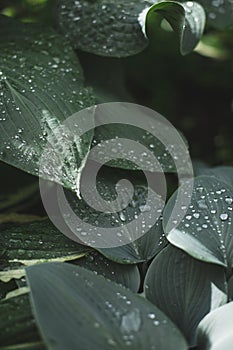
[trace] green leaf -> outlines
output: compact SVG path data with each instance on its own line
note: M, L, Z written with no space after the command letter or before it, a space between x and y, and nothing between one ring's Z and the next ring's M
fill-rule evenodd
M139 221L140 215L146 214L148 220L153 220L156 211L160 214L164 204L159 197L153 192L155 196L153 201L148 200L148 187L143 172L126 171L118 169L113 172L111 167L102 167L97 176L96 186L99 194L105 202L106 207L106 211L98 211L92 208L99 201L93 194L93 188L91 182L92 174L82 173L85 180L85 185L88 190L88 197L92 199L92 207L88 205L84 199L78 199L73 192L66 190L66 198L75 215L85 223L91 225L91 230L95 232L95 248L110 260L120 263L132 264L149 260L161 250L167 243L166 238L162 229L161 216L149 229L148 222L144 223ZM71 219L69 215L64 215L64 219L68 227L74 232L80 232L78 238L82 240L82 238L87 239L89 232L84 229ZM117 192L116 184L123 179L127 179L133 186L133 196L125 191ZM119 238L119 246L110 247L111 243L110 239L111 235L111 229L117 230L117 235ZM117 209L115 199L122 209L122 204L128 201L128 205L122 210ZM110 235L106 238L102 233L103 228ZM126 244L122 244L122 239L127 239L127 243L131 241L133 243ZM133 222L137 226L125 226ZM110 240L105 242L105 238ZM148 229L148 232L144 231Z
M205 26L206 20L205 12L202 6L198 2L187 1L182 4L185 10L185 20L184 27L182 30L180 37L180 50L183 55L190 53L196 46L201 38L203 34Z
M233 301L233 276L231 276L228 281L228 301Z
M90 91L84 87L84 80L81 68L76 56L64 38L48 28L46 30L34 24L24 24L0 15L1 40L0 49L0 111L1 115L0 124L1 141L0 146L0 159L8 163L34 175L38 175L41 155L48 139L53 142L53 146L57 143L67 146L62 155L68 159L68 163L62 158L63 164L62 172L57 176L57 164L53 164L54 156L49 158L49 164L40 168L40 175L46 179L56 181L71 189L76 180L78 171L82 167L89 149L92 136L90 132L81 137L75 137L71 132L72 147L68 141L67 135L61 132L62 123L66 118L93 103ZM54 152L59 155L61 151L57 152L56 145Z
M164 234L162 228L161 217L158 222L142 237L129 244L124 245L119 247L111 248L105 248L99 249L100 252L109 259L110 259L119 263L128 264L132 264L149 261L152 258L157 254L167 245L167 241Z
M177 212L185 218L181 222L175 229L172 221L177 218L171 216L171 212L175 204L177 192L171 197L166 206L164 212L164 230L169 241L176 246L180 248L195 258L208 262L215 263L224 266L233 267L233 241L232 234L233 204L233 193L232 188L225 183L220 181L213 177L201 176L194 179L194 187L190 205L188 208L183 207L181 202L180 208L176 207ZM181 187L181 192L183 191L183 187Z
M84 257L73 262L75 264L82 267L95 272L96 274L104 276L106 278L124 286L128 288L133 292L137 292L139 290L140 282L140 276L138 268L136 265L124 265L113 262L107 259L103 256L97 252L92 252Z
M30 347L27 347L27 343L36 343L40 345L39 349L45 349L43 345L32 314L31 307L29 300L29 294L25 294L20 296L1 301L0 306L0 339L1 345L0 349L7 349L7 346L14 348L13 346L15 345L15 349L24 349L30 349ZM36 349L36 347L31 347L32 349Z
M196 168L195 174L198 176L202 175L211 176L212 176L220 180L233 187L233 167L227 166L208 167L203 165Z
M186 337L190 346L196 345L195 332L196 328L203 317L209 312L227 302L227 297L225 273L223 268L216 265L204 263L194 259L179 249L170 245L156 256L149 268L145 280L145 293L146 297L168 316L179 328Z
M127 289L105 279L101 276L97 276L92 272L85 269L67 264L50 263L27 268L27 276L31 290L33 309L42 335L47 346L51 349L75 349L78 345L81 350L90 350L94 346L96 350L122 349L152 349L156 348L161 350L178 349L188 349L183 337L170 320L156 307L139 296L134 294Z
M73 0L64 1L60 0L57 7L57 20L60 31L66 35L71 41L74 47L89 52L105 56L120 57L124 57L136 54L142 51L148 44L148 38L147 34L150 28L155 25L154 15L158 14L165 18L170 24L179 37L181 53L185 54L193 50L202 35L205 23L205 14L201 4L193 3L190 9L190 2L183 4L173 1L137 1L133 0L125 1L121 0L117 2L104 0L98 1L85 0L81 2Z
M53 226L49 220L45 220L28 224L24 224L19 226L14 226L2 231L0 237L0 267L2 271L0 271L0 280L7 282L13 278L20 278L25 275L25 265L29 265L49 261L61 261L74 260L83 256L90 251L90 248L72 241L65 236Z
M154 176L161 176L161 172L173 172L177 173L177 165L176 161L187 155L188 144L184 137L153 110L141 107L128 103L117 103L113 104L106 104L95 111L95 116L96 124L101 126L96 127L92 144L92 146L97 146L103 144L109 145L108 152L104 154L102 147L95 147L96 154L100 160L109 166L130 170L140 170L158 173ZM187 163L183 165L179 165L180 172L187 173ZM174 143L170 145L171 140L164 131L167 127ZM140 124L140 120L144 120L144 124ZM122 115L126 118L122 121ZM111 140L117 141L112 144ZM125 144L125 140L129 142ZM115 120L119 122L114 123Z
M233 25L233 4L231 0L198 0L198 1L204 8L207 14L207 21L211 26L216 28L219 29L223 29L229 27Z
M206 316L200 323L197 330L197 336L198 344L202 350L232 350L233 334L233 301L215 310Z

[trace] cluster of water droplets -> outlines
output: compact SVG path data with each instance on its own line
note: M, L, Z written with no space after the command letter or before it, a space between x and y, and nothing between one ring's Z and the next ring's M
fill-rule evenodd
M179 227L179 229L184 234L191 234L199 240L206 239L206 234L210 240L215 240L216 238L219 243L219 248L223 255L225 261L227 261L227 249L226 242L232 241L233 229L232 231L233 203L233 195L225 185L213 179L212 183L207 183L207 187L205 187L205 182L203 184L197 184L194 190L191 205L187 208L186 206L180 207L186 214ZM176 224L175 220L173 224Z
M91 52L113 56L119 56L123 54L135 53L147 45L147 41L142 33L140 25L137 18L144 8L150 6L151 2L140 1L136 3L133 0L126 3L122 1L118 2L111 1L109 2L103 1L91 3L87 1L74 1L61 1L58 10L58 23L62 32L71 40L74 46Z

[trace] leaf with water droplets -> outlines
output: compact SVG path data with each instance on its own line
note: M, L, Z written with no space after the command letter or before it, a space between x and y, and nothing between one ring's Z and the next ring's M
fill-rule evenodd
M208 167L203 165L201 167L201 165L197 167L196 166L195 172L196 176L204 175L208 176L212 176L220 180L233 187L233 167L227 166Z
M187 349L187 345L183 337L170 320L154 305L123 287L107 280L103 277L80 267L64 263L50 263L27 268L27 277L31 290L33 308L37 322L46 345L53 350L74 349L78 346L83 350L89 350L93 348L93 343L96 350L125 349L146 349L150 350L157 349L164 350L177 349L181 350Z
M232 187L214 177L201 176L194 179L194 189L192 195L190 206L186 209L181 206L176 208L180 216L182 215L183 219L179 225L175 229L170 217L172 208L174 208L177 192L171 197L166 206L164 212L164 229L168 240L176 246L182 249L195 258L208 262L214 263L232 268L233 264L233 228L232 224L233 214L233 192ZM181 192L186 189L181 187Z
M156 256L149 268L146 276L144 285L146 297L159 308L173 321L186 337L191 347L196 344L195 334L196 328L203 317L209 312L227 302L227 286L225 276L224 268L213 264L208 264L197 260L191 257L176 247L170 245Z
M201 5L194 2L188 2L184 4L173 1L155 1L151 0L147 1L142 0L138 1L133 0L127 1L122 0L117 2L113 1L93 1L59 0L57 8L57 20L60 31L66 35L71 41L74 47L86 51L100 55L116 57L123 57L133 55L143 50L148 45L149 39L153 39L147 34L154 26L156 22L154 18L158 14L166 19L170 24L179 37L181 53L185 54L193 50L202 35L205 23L205 14Z
M205 317L200 323L197 330L198 349L207 350L232 350L233 336L233 302L231 302L213 311L207 315Z
M44 350L45 348L42 341L37 328L35 324L35 321L31 310L31 306L29 300L29 294L25 294L20 296L1 301L0 306L0 333L1 349L10 349L23 349Z
M229 27L233 25L233 4L232 0L198 0L198 1L204 8L206 12L207 16L207 23L208 23L213 27L217 28L218 29L223 29Z
M54 141L53 146L57 153L57 147L68 143L66 135L56 132L62 128L62 122L72 114L93 104L93 100L90 91L84 87L84 80L81 67L74 52L64 38L49 29L45 30L37 25L21 23L1 15L0 20L1 33L0 56L1 63L0 72L0 111L1 115L0 124L0 159L8 163L34 175L39 175L40 158L47 141ZM76 181L78 170L82 167L89 149L92 136L91 132L86 134L82 137L75 137L71 131L69 147L66 147L66 157L61 165L65 168L58 179L55 175L57 168L51 166L51 157L48 165L40 174L44 178L58 182L71 189Z
M53 226L49 220L45 220L28 224L24 224L19 226L15 226L2 230L0 237L0 255L2 262L0 265L0 280L6 282L14 278L21 278L25 273L25 265L30 265L41 262L50 261L61 261L74 260L83 256L90 251L90 248L72 241L65 236L57 229Z
M85 198L79 199L72 191L65 190L66 198L75 215L74 219L68 215L64 215L64 219L67 225L74 233L74 238L84 239L86 243L92 246L109 259L119 263L132 264L149 260L159 252L167 243L166 238L162 229L162 221L161 214L164 204L163 199L156 194L156 190L161 190L160 178L153 174L157 187L152 192L154 196L148 199L148 185L143 172L127 171L116 168L113 174L112 168L106 167L102 167L97 176L96 186L99 196L104 200L105 208L101 211L94 209L100 199L93 194L93 189L92 180L93 174L84 170L83 179L85 178L86 198L91 198L90 206L86 201ZM128 188L118 191L116 186L122 179L127 180L133 185L133 193L127 192ZM113 235L118 237L114 241L116 245L111 246L111 239ZM90 225L86 230L81 226L84 221L84 228L86 223ZM79 222L75 222L77 216L82 222L79 227ZM146 215L146 219L140 220L141 215ZM158 220L153 220L156 212ZM102 232L106 230L107 234ZM134 225L130 225L133 221Z
M133 292L137 292L139 290L140 282L140 276L138 268L136 265L124 265L111 261L95 251L90 253L84 257L73 262L73 263L77 265L85 268L105 277L106 278L124 286L128 288Z

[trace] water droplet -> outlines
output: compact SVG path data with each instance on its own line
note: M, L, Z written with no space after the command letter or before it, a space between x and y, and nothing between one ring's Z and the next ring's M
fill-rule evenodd
M226 221L228 218L228 214L227 213L223 213L220 215L220 219L223 221Z
M203 200L198 200L197 203L199 208L202 209L208 209L208 205L207 207L205 200L201 199Z
M226 196L225 201L228 205L231 205L233 202L233 201L232 197L227 197Z

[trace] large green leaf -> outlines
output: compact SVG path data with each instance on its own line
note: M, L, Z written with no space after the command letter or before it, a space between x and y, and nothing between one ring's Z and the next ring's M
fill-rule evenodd
M202 35L205 23L205 14L202 6L197 3L189 2L183 4L173 1L138 1L132 0L115 2L103 0L99 1L85 0L87 1L63 0L59 0L57 9L58 23L60 29L71 41L75 48L79 48L86 51L105 56L122 57L132 55L141 51L147 46L148 42L147 31L155 25L154 15L158 14L165 18L170 23L174 30L178 35L180 42L180 49L183 54L190 52L196 45Z
M64 220L74 233L77 232L77 235L80 240L84 239L86 243L95 248L108 258L116 262L130 264L149 260L167 244L166 238L163 232L160 214L164 204L160 197L153 191L154 197L150 197L154 200L148 199L148 185L142 172L131 172L118 169L112 172L112 168L106 167L102 167L98 174L96 185L98 191L106 206L104 211L100 211L93 209L94 205L100 200L93 193L93 187L91 181L92 177L92 173L83 172L89 197L92 201L92 207L86 203L85 199L78 199L76 195L72 192L67 190L65 193L69 204L76 216L73 218L69 212L66 213L66 207L61 207L61 211L65 213ZM129 180L134 187L132 195L124 191L117 191L116 184L123 179ZM154 222L154 215L158 214L158 220L149 228L149 221ZM141 215L146 215L146 220L141 222L139 220ZM123 203L127 204L126 208L120 210ZM79 221L75 222L77 218L82 221L79 227ZM114 245L112 247L111 242L112 236ZM157 178L157 186L161 182ZM87 237L94 237L95 241L92 240ZM90 225L85 231L86 224ZM156 178L156 174L152 175ZM119 203L119 208L116 207ZM135 224L130 226L133 222ZM129 244L122 244L125 242Z
M0 267L2 271L0 271L0 280L6 282L13 278L21 278L25 273L25 265L29 265L41 262L58 260L59 261L73 260L83 256L90 251L90 248L72 241L65 236L57 229L53 226L49 220L45 220L28 224L24 224L19 226L14 226L2 231L0 237Z
M181 202L179 209L176 205L176 212L185 217L177 227L173 228L176 222L179 217L170 217L172 208L174 208L177 192L172 196L165 207L164 214L164 230L169 241L176 246L182 249L195 258L205 261L231 267L233 266L233 229L232 225L233 213L233 192L232 187L223 182L218 180L215 177L201 176L194 179L194 188L189 208L183 207Z
M113 262L103 256L97 252L92 252L82 258L73 262L80 266L92 271L109 279L128 288L133 292L137 292L139 290L140 282L140 276L138 268L136 265L124 265Z
M74 349L78 347L83 350L96 349L106 350L113 349L132 349L136 350L145 349L158 349L162 350L177 349L188 349L185 340L170 320L156 307L139 296L134 294L127 289L105 279L101 276L97 276L92 272L85 269L67 264L50 263L27 268L27 276L31 290L33 308L37 322L46 345L51 349Z
M204 318L199 325L197 331L197 336L199 348L202 350L231 350L233 341L233 301L213 311Z
M180 329L187 339L190 345L196 345L195 335L196 327L204 316L209 312L227 302L227 287L225 277L225 273L223 267L211 264L201 262L191 257L176 247L170 245L156 256L149 268L145 280L145 293L146 297L164 312Z
M0 306L0 350L7 349L7 345L11 349L23 349L27 350L32 349L45 349L35 323L35 321L31 310L31 306L29 300L29 294L25 294L20 296L1 301Z
M5 17L1 15L0 20L1 35L0 52L0 111L1 115L0 124L0 159L8 163L34 175L38 175L41 155L47 140L52 141L53 151L44 167L40 167L40 174L45 178L62 184L71 189L76 181L77 174L85 159L89 149L92 136L90 132L81 138L74 135L73 130L67 130L61 127L63 121L68 117L81 109L91 105L93 101L89 90L85 88L82 70L76 56L64 38L48 28L46 30L34 24L24 24ZM61 171L57 174L58 166L54 155L63 157ZM60 149L62 145L64 150L62 154Z

